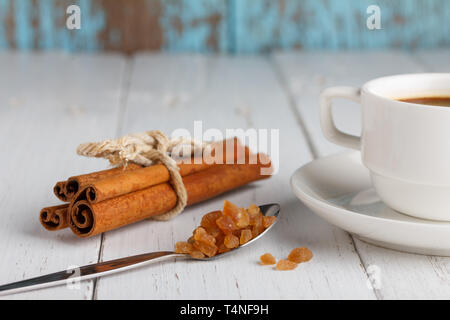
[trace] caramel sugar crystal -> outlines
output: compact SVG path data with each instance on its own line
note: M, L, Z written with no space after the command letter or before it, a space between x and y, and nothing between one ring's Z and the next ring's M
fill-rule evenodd
M224 215L219 218L216 221L217 226L221 229L224 234L229 234L238 229L236 225L232 219L228 216L227 216Z
M275 221L276 217L269 217L269 219L264 219L259 207L253 204L247 209L238 207L229 201L225 201L223 211L214 211L206 214L202 217L200 226L195 229L192 236L185 242L177 242L175 248L175 252L180 253L187 253L196 258L203 258L206 256L211 257L217 254L225 253L246 243L262 232Z
M279 260L277 264L276 265L276 269L279 270L285 271L286 270L291 270L295 269L298 265L298 264L289 260L288 260L282 259L284 260Z
M232 234L229 234L225 236L224 240L224 244L227 248L231 249L235 248L239 246L239 238Z
M288 257L288 260L293 262L295 263L299 263L306 262L312 259L313 255L311 251L308 248L304 247L300 247L298 248L294 248L290 253Z
M247 229L243 229L240 234L240 238L239 241L240 245L242 245L246 243L252 239L252 234L251 230Z
M205 258L205 256L202 252L195 250L191 252L190 251L190 256L193 258L197 259L201 259Z
M209 257L214 256L217 252L218 248L215 244L216 242L216 238L209 234L207 232L203 227L198 227L194 232L194 240L193 247L204 254Z
M226 200L224 202L223 215L231 218L235 224L237 228L244 228L248 226L250 222L250 217L246 209L242 208L238 208L237 206L230 202Z
M260 208L254 204L251 204L247 210L251 218L258 214L259 212L260 214Z
M231 249L226 247L224 243L221 243L218 247L218 254L224 253L229 251L233 249Z
M275 258L272 254L268 253L264 253L260 258L261 264L264 265L272 265L276 263L276 259Z
M204 215L201 220L201 227L205 228L206 230L213 229L217 228L216 220L222 216L222 212L220 211L214 211Z
M275 222L276 218L275 216L263 216L263 226L264 228L268 228L270 226Z
M187 254L191 253L194 249L193 250L193 246L191 243L187 242L179 241L181 242L177 242L176 245L175 252L178 253L182 253Z
M197 241L202 242L209 245L214 245L216 241L216 240L212 235L208 234L206 230L202 227L197 227L194 233L194 240Z
M223 215L228 216L234 220L234 222L237 222L240 218L240 212L238 207L232 203L226 200L224 201L223 214Z
M247 227L250 223L250 217L246 209L244 208L239 208L239 219L236 223L237 227L242 228L243 228Z
M218 251L218 247L214 244L209 244L202 242L196 240L193 245L193 247L207 256L210 257L214 256L217 252Z

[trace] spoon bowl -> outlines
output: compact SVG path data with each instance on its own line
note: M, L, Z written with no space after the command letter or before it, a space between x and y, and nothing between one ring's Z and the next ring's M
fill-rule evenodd
M210 257L200 258L194 258L186 254L186 256L195 260L203 260L205 261L210 260L214 260L236 252L237 250L249 245L257 240L263 236L269 230L275 225L278 220L277 218L273 223L257 236L253 238L249 241L231 250L224 253L218 254L214 256ZM265 205L259 206L261 213L265 216L273 216L278 217L280 211L280 207L279 204L267 204Z

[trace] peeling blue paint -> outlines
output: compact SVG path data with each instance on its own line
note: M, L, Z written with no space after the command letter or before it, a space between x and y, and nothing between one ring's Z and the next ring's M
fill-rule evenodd
M102 48L98 41L97 35L105 26L105 17L103 12L97 11L94 15L92 5L92 0L79 0L79 5L82 13L81 22L82 20L82 25L81 29L74 31L75 37L78 41L78 47L84 48L88 51L94 51Z
M55 28L53 19L54 11L53 12L54 4L54 0L49 0L45 1L39 1L39 14L40 18L38 44L38 48L46 50L46 49L50 49L54 48L57 44L55 41L54 32L54 28Z
M450 1L446 0L260 0L189 0L169 1L159 0L162 7L159 22L162 29L162 50L179 52L184 51L207 52L255 53L279 49L290 49L294 48L338 50L342 49L377 48L399 48L408 49L442 47L450 47ZM75 0L71 3L81 6L81 30L69 30L65 27L66 11L59 0L45 0L33 2L29 0L0 0L0 48L10 48L15 47L22 50L39 49L45 50L56 49L68 51L100 51L106 46L98 35L107 29L108 19L98 0ZM374 4L381 8L382 30L368 30L366 26L367 7ZM114 44L121 44L121 30L108 30L107 39ZM8 25L12 19L14 24ZM13 33L8 35L10 29Z
M29 50L33 48L34 34L34 28L32 27L32 23L33 15L31 3L29 0L15 0L14 4L15 6L14 14L15 26L15 40L17 48L23 50Z
M164 11L160 19L160 24L162 25L164 34L164 49L177 52L184 51L209 52L213 50L212 44L208 44L208 38L215 38L218 51L227 51L226 22L226 1L222 0L199 0L195 1L189 0L176 1L178 2L169 1L165 3ZM220 15L217 27L215 31L207 20L216 15ZM181 32L174 24L175 19L179 19L180 26L182 26Z
M381 0L342 0L336 1L314 0L296 0L274 1L238 1L236 26L237 40L237 52L255 52L276 48L292 48L299 47L309 49L327 49L390 48L394 47L405 48L428 48L450 45L450 1L440 0L399 0L395 1ZM381 8L382 30L370 30L366 27L367 7L374 4ZM279 8L284 3L284 10Z
M8 46L7 34L6 29L6 22L8 14L10 11L10 1L8 0L0 0L0 48L7 48Z
M65 22L68 16L66 13L66 8L61 8L60 14L57 19L64 22L63 25L58 28L57 37L62 45L62 49L66 51L74 51L81 50L90 52L97 51L102 49L102 45L98 40L98 33L104 29L105 25L105 14L101 11L97 11L94 13L92 0L79 0L72 3L80 6L81 16L81 29L70 30L66 28Z

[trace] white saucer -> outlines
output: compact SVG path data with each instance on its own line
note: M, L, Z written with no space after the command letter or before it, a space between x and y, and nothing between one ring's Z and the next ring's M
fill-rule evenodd
M360 153L351 151L315 160L298 169L291 178L291 186L296 196L300 199L313 211L327 221L353 234L363 241L380 246L400 251L431 255L450 256L450 222L443 222L419 219L402 214L391 209L381 202L372 186L368 170L361 164Z

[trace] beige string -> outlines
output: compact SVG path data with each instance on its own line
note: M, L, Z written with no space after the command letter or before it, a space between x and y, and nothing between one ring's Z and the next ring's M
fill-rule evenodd
M78 146L77 150L77 154L89 157L99 157L108 159L113 166L127 165L130 161L140 165L147 166L157 163L161 163L166 166L170 174L171 183L177 196L177 203L175 207L166 213L151 218L166 221L177 216L185 208L187 201L187 193L184 185L176 162L171 156L172 152L184 146L189 146L192 154L201 147L203 151L208 144L198 142L192 139L186 138L168 139L166 135L160 131L149 131L144 133L134 134L127 135L118 139L99 142L85 143Z

